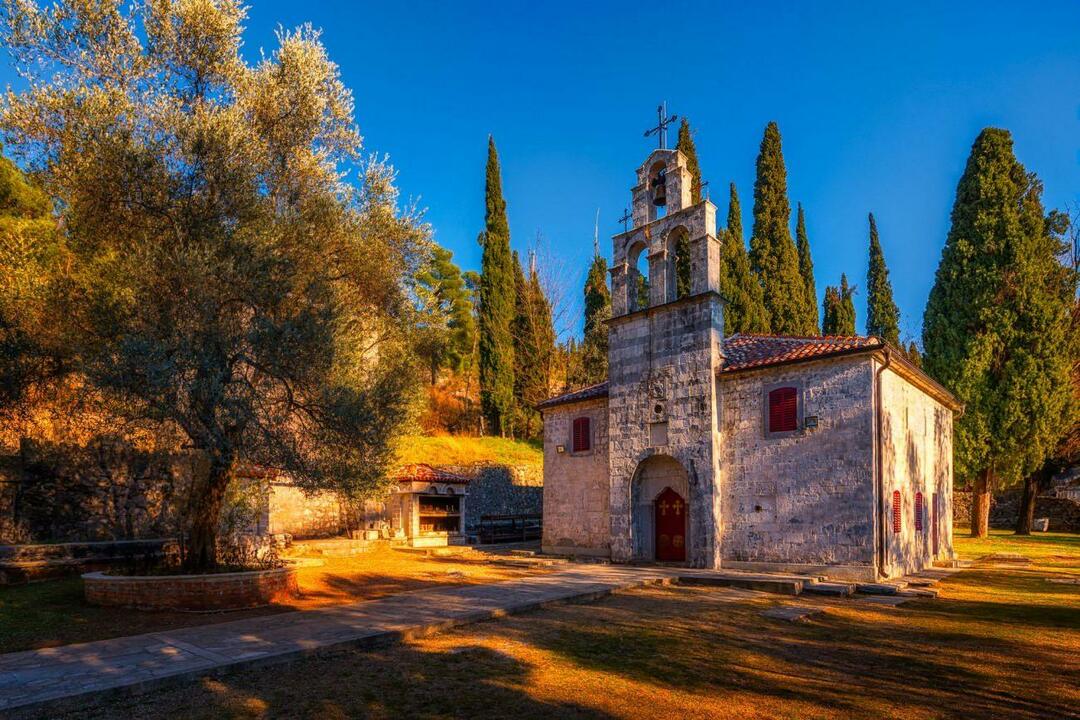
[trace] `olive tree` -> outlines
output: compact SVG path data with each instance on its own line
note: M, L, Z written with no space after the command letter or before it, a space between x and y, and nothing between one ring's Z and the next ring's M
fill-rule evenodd
M236 464L248 463L287 472L302 489L329 489L358 498L382 486L416 373L405 369L405 279L415 274L417 257L427 247L427 229L412 210L399 210L392 169L381 160L364 158L350 93L311 27L277 33L277 48L252 65L240 54L245 8L234 0L149 0L127 6L113 0L63 0L45 7L32 0L4 0L0 36L28 83L25 91L7 93L0 111L0 127L10 150L38 180L57 208L67 254L52 270L60 276L53 301L68 368L116 402L117 413L179 435L183 444L205 453L210 471L193 484L185 513L184 564L194 570L216 564L216 534L222 503Z

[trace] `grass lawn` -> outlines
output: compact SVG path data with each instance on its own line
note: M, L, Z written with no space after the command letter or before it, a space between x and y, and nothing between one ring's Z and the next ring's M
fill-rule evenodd
M400 441L397 450L398 461L402 464L424 463L437 466L469 466L484 463L518 466L542 466L543 460L542 442L536 441L518 441L497 437L442 436L407 436Z
M1028 566L977 565L941 583L938 600L920 600L895 608L849 599L788 598L729 590L685 587L648 588L587 605L569 605L461 628L405 645L374 651L343 650L281 666L249 670L218 680L208 679L138 697L73 706L66 717L185 718L637 718L899 718L903 719L1080 718L1080 586L1048 581L1080 577L1080 537L1042 535L1016 541L997 535L985 545L1028 554L1036 561ZM779 603L824 605L826 612L798 625L760 617L761 610ZM959 540L962 554L984 555L983 546Z
M84 601L81 578L72 578L0 588L0 652L11 652L234 620L252 616L354 602L406 591L453 585L463 585L512 579L538 570L488 564L483 553L474 552L461 557L435 558L396 550L380 545L370 552L345 558L326 558L323 567L298 568L298 581L302 596L288 603L250 610L220 613L149 612L91 606Z

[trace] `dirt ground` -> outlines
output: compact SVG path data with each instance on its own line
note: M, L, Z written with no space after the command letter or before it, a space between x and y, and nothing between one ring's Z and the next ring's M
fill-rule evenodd
M324 560L322 567L302 567L297 570L301 596L288 602L251 610L218 613L149 612L116 608L102 608L87 604L83 598L82 581L77 577L19 586L0 588L0 652L11 652L234 620L248 617L362 601L402 592L509 580L548 569L512 567L491 562L506 559L473 550L456 557L432 557L379 544L368 552L348 557L328 557L315 553L304 553L303 557Z
M940 598L890 607L853 599L795 598L714 588L656 587L621 594L590 605L568 605L461 628L404 645L376 651L343 650L277 667L271 666L141 696L76 707L51 717L172 719L267 718L761 718L1041 719L1080 718L1080 536L1057 535L1015 540L999 535L989 541L958 541L962 553L976 557L989 552L1020 552L1031 563L981 563L940 583ZM761 617L761 611L779 604L819 605L826 611L798 624Z

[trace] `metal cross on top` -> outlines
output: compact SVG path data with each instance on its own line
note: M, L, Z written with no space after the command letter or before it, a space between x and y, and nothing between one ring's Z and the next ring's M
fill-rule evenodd
M622 222L625 233L628 229L628 222L633 219L628 208L624 210L623 216L618 219L618 222Z
M657 107L658 119L658 125L644 132L644 137L649 137L653 135L658 135L659 149L666 149L667 143L667 134L666 136L667 127L673 123L678 119L677 115L667 116L666 100Z

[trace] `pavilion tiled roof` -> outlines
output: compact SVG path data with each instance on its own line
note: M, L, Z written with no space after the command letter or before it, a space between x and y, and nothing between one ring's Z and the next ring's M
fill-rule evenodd
M411 464L403 466L399 471L396 478L397 482L427 482L456 483L460 484L470 482L468 477L440 468L436 468L426 464Z
M557 405L599 398L607 397L608 393L608 384L606 381L554 397L545 400L535 406L537 410L542 410Z

